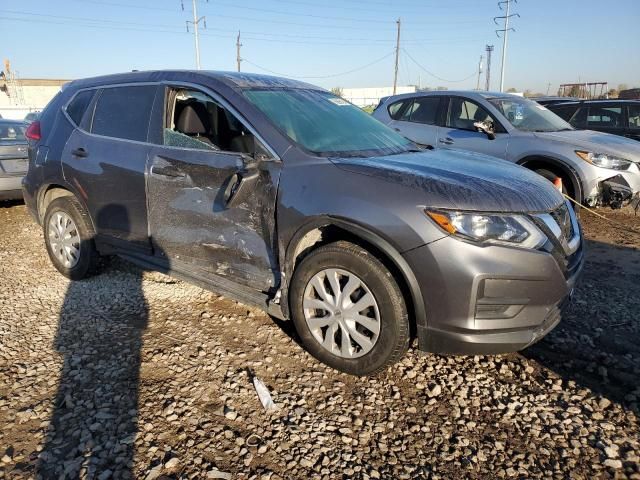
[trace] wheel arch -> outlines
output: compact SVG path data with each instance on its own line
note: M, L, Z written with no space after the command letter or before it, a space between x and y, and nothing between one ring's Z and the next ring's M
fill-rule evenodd
M39 190L37 198L37 212L40 223L43 222L47 207L54 200L61 197L69 196L74 197L88 213L87 207L81 196L80 196L68 186L65 185L52 183L44 186ZM92 216L88 215L93 227L95 227Z
M516 163L531 170L545 168L570 180L572 197L581 203L582 201L583 191L581 179L577 171L565 162L557 158L543 155L529 155L517 161Z
M290 316L288 300L288 281L292 276L297 266L306 255L320 246L340 240L346 240L358 245L368 251L377 258L389 269L399 285L404 297L411 320L412 336L416 326L427 326L427 314L423 297L418 281L411 268L399 251L392 243L381 235L355 222L335 217L323 216L308 222L298 229L291 238L285 250L284 261L284 285L286 316Z

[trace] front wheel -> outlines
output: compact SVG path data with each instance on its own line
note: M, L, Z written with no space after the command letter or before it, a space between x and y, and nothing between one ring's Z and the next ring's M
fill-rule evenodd
M404 298L396 281L388 269L367 251L356 245L342 241L320 247L305 257L297 268L292 279L290 294L290 304L292 316L296 329L305 347L315 358L336 369L354 375L364 375L376 373L399 360L405 353L409 344L409 320Z

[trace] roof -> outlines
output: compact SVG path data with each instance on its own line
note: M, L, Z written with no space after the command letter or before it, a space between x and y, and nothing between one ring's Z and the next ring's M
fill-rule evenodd
M394 100L412 97L421 96L450 95L456 96L457 95L478 99L497 98L525 98L518 95L502 92L495 92L476 90L431 90L429 91L420 91L411 93L401 94L386 97L387 100Z
M551 106L561 106L583 104L594 105L601 104L640 104L640 100L626 99L598 99L594 100L581 100L561 102L556 103Z
M128 83L170 80L196 80L208 77L235 89L256 88L291 88L321 90L321 88L301 81L274 76L250 73L238 72L196 70L155 70L153 71L135 71L75 80L70 84L76 86L96 86L113 83Z

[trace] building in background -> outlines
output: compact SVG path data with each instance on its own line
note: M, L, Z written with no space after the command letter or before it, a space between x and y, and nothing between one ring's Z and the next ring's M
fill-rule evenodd
M393 95L393 86L387 87L377 87L355 88L341 88L341 97L359 107L373 106L377 106L381 98ZM396 94L413 93L417 90L416 86L411 85L409 86L396 86Z
M27 113L41 111L46 105L69 80L53 79L23 79L18 76L17 72L13 71L9 61L5 59L4 68L0 73L0 114L3 118L14 119L23 119Z

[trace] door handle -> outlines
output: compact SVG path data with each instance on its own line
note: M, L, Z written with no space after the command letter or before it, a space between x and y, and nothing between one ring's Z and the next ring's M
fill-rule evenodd
M71 151L73 152L71 152L73 156L81 158L85 158L89 155L88 152L88 151L81 147L78 148Z
M166 177L171 178L182 178L186 177L186 174L173 166L168 166L162 167L156 166L152 166L150 173L153 175Z
M454 143L453 139L449 138L451 137L448 137L444 138L439 138L439 143L446 144L446 145L450 145Z

